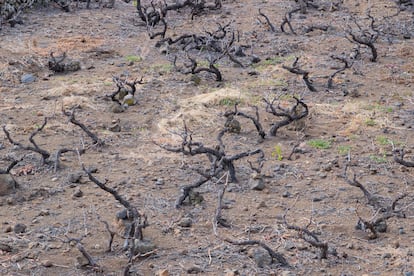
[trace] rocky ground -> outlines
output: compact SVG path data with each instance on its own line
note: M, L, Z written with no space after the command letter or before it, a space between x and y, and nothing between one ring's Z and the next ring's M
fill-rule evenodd
M410 6L387 1L313 1L318 7L307 6L307 13L293 12L289 21L296 36L286 23L284 33L279 29L287 13L300 6L293 1L242 1L224 1L220 9L202 12L191 17L189 9L168 12L166 37L176 38L185 34L206 35L229 23L228 31L236 33L230 51L240 49L245 54L236 56L242 67L225 56L212 64L222 73L223 81L216 81L217 75L205 71L195 74L185 74L186 55L179 44L154 46L160 37L150 39L145 25L136 13L135 3L116 2L114 9L99 8L99 3L92 2L90 10L82 4L66 13L56 5L27 11L22 15L23 25L3 25L0 31L0 121L3 128L0 144L0 273L4 275L124 275L125 270L133 275L412 275L414 271L413 169L396 162L394 158L404 148L404 161L413 162L414 95L413 13ZM223 114L234 110L235 102L239 111L256 118L255 105L266 136L262 140L251 120L237 115L240 126L224 134L222 140L227 157L260 149L265 155L260 174L251 169L249 162L257 169L257 154L234 161L237 183L231 183L226 172L201 185L179 208L175 208L181 187L195 183L201 178L197 170L209 168L210 162L206 155L189 156L164 150L167 146L181 148L185 123L193 142L201 142L206 149L217 150L217 136L228 121ZM102 183L113 189L147 218L148 226L143 229L143 241L136 241L134 257L130 263L127 251L122 250L122 204L90 180L82 164ZM297 103L293 97L300 99L310 109L305 118L278 129L276 136L269 135L270 127L286 118L266 112L266 99L295 117L305 111L304 107L288 112ZM123 109L109 96L118 90L114 77L138 82L133 104ZM209 60L218 57L205 49L188 51L200 67L209 68ZM379 54L375 62L369 47L353 42L352 34L372 40ZM56 59L65 52L63 72L50 71L51 51ZM214 218L223 187L221 218L229 227L216 225ZM75 106L75 119L96 135L97 142L78 126L70 122L70 115ZM287 68L307 71L315 91L305 84L301 75L291 73ZM34 134L35 144L50 154L43 163L41 154L26 147L35 147L28 139ZM331 55L345 59L350 66L332 78L332 86L328 88L328 77L345 64ZM60 168L55 168L56 151L64 148L71 149L59 158ZM286 259L287 264L268 253L261 244ZM108 251L110 232L116 232L112 248ZM225 48L232 40L222 40L220 46ZM19 161L8 173L7 168L14 160Z

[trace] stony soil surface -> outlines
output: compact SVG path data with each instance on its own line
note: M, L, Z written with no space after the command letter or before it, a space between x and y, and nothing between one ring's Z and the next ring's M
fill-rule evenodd
M224 1L221 10L207 12L191 18L188 10L169 12L167 36L214 31L219 24L231 23L247 56L243 58L244 69L224 59L217 63L225 81L216 82L214 76L205 72L195 76L180 74L172 65L174 49L166 55L154 46L158 39L150 40L131 3L117 2L113 9L79 8L66 13L54 6L27 12L23 17L24 25L4 26L0 32L0 122L15 140L26 146L32 133L48 118L46 126L34 138L38 146L53 154L60 148L86 148L81 157L69 151L60 158L61 168L55 171L52 165L41 164L41 155L12 145L4 133L0 134L0 169L5 170L13 159L23 159L7 174L0 175L0 275L122 275L128 263L127 253L122 251L123 239L116 234L112 252L107 252L109 236L103 220L116 232L116 214L124 208L109 194L90 181L80 165L96 169L94 176L114 189L148 217L149 226L144 229L144 238L151 246L135 257L129 270L132 275L184 275L196 273L206 275L412 275L414 271L413 169L395 163L392 148L405 148L407 162L412 160L414 145L414 72L413 13L407 10L394 17L397 10L393 1L346 1L337 8L329 1L316 1L323 9L309 9L307 14L293 13L291 22L298 35L282 33L279 27L286 13L298 5L293 1ZM223 179L208 182L196 190L202 198L176 209L175 204L182 186L195 183L200 177L192 168L207 168L210 161L204 156L184 156L161 149L157 144L180 146L184 120L192 133L193 140L212 148L217 144L216 136L227 121L223 115L237 102L240 111L254 115L253 104L259 108L260 120L267 133L272 123L282 120L266 112L263 98L279 97L282 106L293 106L292 95L301 97L309 107L309 114L303 121L281 128L275 137L267 136L261 142L252 122L240 117L241 133L225 133L223 140L228 155L262 148L266 156L262 172L264 187L252 188L252 171L247 161L255 162L255 155L235 162L238 183L228 183L223 199L222 216L232 227L213 227L213 220ZM378 61L370 62L370 50L364 46L351 67L334 78L333 88L327 89L327 77L343 65L331 59L330 55L351 55L357 45L346 38L347 25L357 30L349 15L354 16L363 28L370 28L366 13L368 7L383 31L375 43L378 50ZM371 206L361 190L348 184L343 175L347 163L349 180L355 179L390 207L394 199L403 194L408 194L395 205L405 217L394 216L386 220L387 230L371 240L371 231L356 227L359 217L370 222L384 214ZM137 103L121 113L114 113L113 104L107 96L117 90L111 77L126 74L130 80L144 77L135 96ZM54 74L47 68L50 51L58 55L66 51L68 59L80 61L81 71ZM319 259L320 250L304 240L305 234L288 228L282 219L285 214L288 224L306 228L329 247L327 259ZM282 266L258 246L229 244L225 239L238 241L259 240L286 258L290 266ZM75 118L84 124L104 142L103 146L94 145L86 133L70 122L62 112L79 105ZM297 56L300 68L309 71L317 92L309 91L300 77L283 69L282 65L290 66ZM98 265L90 267L71 239L80 239L84 248ZM259 7L277 28L273 33L258 12ZM327 25L329 29L305 32L310 25ZM254 65L250 63L254 55L262 60Z

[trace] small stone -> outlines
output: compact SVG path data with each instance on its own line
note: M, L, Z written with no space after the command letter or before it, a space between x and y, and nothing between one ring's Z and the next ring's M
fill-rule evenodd
M354 244L353 243L349 243L345 246L349 249L354 249Z
M282 197L286 198L291 196L291 193L289 191L285 191L282 195Z
M120 120L119 122L119 120L117 121L110 126L109 127L108 129L113 132L121 132Z
M42 266L47 267L52 267L53 265L53 263L49 260L43 260L41 263Z
M134 242L134 253L135 255L148 253L149 252L153 251L156 247L151 241L148 241L135 239Z
M261 191L265 188L265 183L262 178L256 178L250 177L252 178L249 178L248 184L250 188L250 189L254 190Z
M327 176L327 174L322 172L317 174L319 175L318 176L322 179L326 178Z
M392 254L390 253L384 253L382 256L383 259L391 258L392 256Z
M235 53L234 54L239 57L243 57L247 55L243 52L243 48L239 46L236 46L235 51Z
M25 224L19 223L15 225L13 230L14 230L15 233L18 234L26 232L26 230L27 226Z
M76 173L70 173L68 176L68 182L71 183L79 183L82 176L82 173L78 172Z
M282 271L280 275L283 276L294 276L295 274L293 272L289 271L283 271L283 273Z
M414 272L410 271L411 272L404 272L404 276L413 276L414 274Z
M226 276L236 276L240 275L239 271L237 270L233 270L231 271L227 271L225 275Z
M155 185L159 186L164 185L164 180L161 178L160 178L156 180Z
M202 270L199 266L193 265L191 266L189 266L186 270L187 273L190 274L197 274L202 272Z
M375 225L374 226L374 227L377 232L384 233L387 231L387 224L385 220L383 221L382 221L378 223Z
M253 55L251 58L251 62L254 63L258 63L262 60L257 56Z
M253 259L258 267L262 268L271 264L272 263L272 259L268 252L265 249L261 248L253 248L249 250L248 255L250 257Z
M307 244L303 243L298 243L296 246L297 249L303 251L303 250L307 250L308 248Z
M80 267L84 267L90 264L89 263L89 262L87 258L82 255L83 256L77 256L76 258L77 262L77 266Z
M5 229L5 231L3 232L8 233L13 231L13 230L12 226L8 225Z
M0 196L8 195L8 194L12 193L16 190L17 186L17 184L13 177L9 174L0 174Z
M38 216L49 216L50 215L50 211L46 209L44 209L40 211Z
M314 202L321 202L323 199L323 197L316 197L311 200Z
M78 198L83 196L83 193L79 187L77 187L72 195L73 198Z
M125 108L121 105L115 102L116 103L113 103L110 107L110 111L114 113L121 113L125 111Z
M36 79L36 77L32 74L25 74L21 76L21 83L25 83L26 84L34 82Z
M266 208L267 206L266 201L262 201L257 205L257 209Z
M6 252L12 252L12 247L10 245L0 242L0 250Z
M131 94L126 95L123 99L123 105L126 106L132 106L136 104L136 101L133 95Z
M187 228L192 226L192 219L188 217L185 217L181 219L177 224L178 226L185 227Z
M406 233L403 227L401 227L398 229L398 233L401 235L406 234Z
M37 242L31 242L28 244L28 248L31 249L32 249L38 246L40 244Z
M166 269L161 269L163 270L159 270L156 274L158 276L168 276L170 275L168 270Z

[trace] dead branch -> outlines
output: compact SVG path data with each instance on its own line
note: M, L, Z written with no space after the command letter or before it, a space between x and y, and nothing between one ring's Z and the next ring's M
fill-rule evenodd
M284 65L282 65L282 68L287 70L292 73L299 75L302 75L302 79L304 80L305 84L309 90L313 92L317 92L316 88L313 86L312 82L313 81L309 79L309 72L299 68L298 65L299 57L296 57L291 67Z
M367 229L371 231L370 239L376 239L378 236L377 232L378 232L377 228L383 223L386 228L386 222L389 218L396 217L405 217L404 208L396 209L397 203L401 200L405 198L408 194L405 193L401 194L391 201L379 195L375 195L369 192L356 178L355 173L352 180L347 177L347 170L348 164L345 165L345 171L343 176L349 185L360 188L364 194L368 201L368 204L373 207L375 211L375 215L369 220L362 219L357 212L359 220L358 224L362 226L362 230Z
M65 64L63 63L61 63L65 60L66 56L66 52L63 53L61 57L55 58L53 52L50 52L50 58L48 62L48 65L49 69L57 73L66 71L65 70Z
M395 162L396 162L404 166L409 167L414 167L414 162L410 161L404 160L405 154L404 149L400 149L402 150L395 149L394 151L393 149L393 155ZM399 152L399 157L398 155Z
M106 229L110 235L110 237L108 243L108 247L107 252L112 252L112 245L114 237L116 233L110 229L109 225L107 221L101 220L102 223L104 223Z
M293 13L295 13L301 10L300 8L296 8L286 13L280 27L282 32L285 33L287 33L284 26L287 24L292 34L296 35L296 33L293 28L290 21Z
M127 80L126 77L121 76L117 77L118 76L113 76L113 81L117 87L117 90L111 94L106 96L111 98L111 100L116 102L121 105L122 105L122 101L126 95L130 94L130 95L134 96L137 88L136 87L137 84L144 84L142 76L141 79L136 79L132 81Z
M259 15L263 17L264 18L265 18L267 24L272 32L276 32L276 28L274 26L271 22L269 18L262 12L261 11L259 8L258 11Z
M281 253L278 253L271 249L268 245L261 241L256 240L236 241L227 238L223 240L234 245L244 246L245 245L257 245L261 247L267 251L271 257L272 258L272 262L277 261L278 264L285 267L289 266L289 264L285 258Z
M178 208L183 204L186 198L189 198L190 194L190 192L194 189L199 187L213 178L214 177L209 175L208 177L203 176L203 177L200 178L200 180L193 184L181 187L180 189L181 193L177 200L176 199L175 207Z
M359 188L364 194L368 201L368 204L372 205L375 208L379 207L378 205L377 198L364 187L356 178L356 174L354 172L353 179L348 178L347 174L348 166L350 165L346 164L345 167L343 177L349 185Z
M22 158L18 160L13 160L6 169L7 170L4 170L0 169L0 174L6 174L10 173L11 169L13 169L13 167L15 167L19 162L23 160L23 158Z
M5 126L2 126L3 131L5 134L9 142L14 145L20 148L21 149L31 151L38 153L42 156L42 164L45 164L50 156L50 153L47 151L38 147L38 146L34 140L34 138L39 132L43 130L47 123L47 119L45 116L43 124L39 127L30 135L29 139L30 143L34 146L25 146L22 144L13 140L10 135Z
M80 127L93 141L95 145L102 146L104 145L104 141L98 138L96 134L92 133L85 125L77 120L76 120L75 116L75 112L79 107L80 106L76 106L72 108L71 112L70 112L63 110L63 106L62 105L62 110L63 114L69 117L70 122Z
M295 97L292 97L296 100L296 104L289 109L282 108L279 102L276 107L274 106L275 98L271 103L267 99L263 99L267 105L266 106L266 112L273 114L275 116L282 117L285 118L281 121L273 124L269 132L269 136L276 136L277 130L281 127L285 126L293 122L301 119L307 116L309 112L308 107L303 101Z
M321 242L317 236L309 230L307 229L309 226L311 222L305 227L301 227L294 225L289 224L286 219L286 216L289 209L288 208L283 216L284 225L286 226L287 230L288 229L297 231L302 239L310 244L315 247L320 249L320 253L319 258L322 259L326 259L328 254L328 243L324 242Z
M173 10L177 11L182 9L186 7L189 7L191 11L191 20L195 16L205 11L212 10L216 10L221 8L222 6L221 0L215 0L213 4L210 4L205 1L185 0L181 2L177 1L172 4L167 4L166 1L156 1L158 2L151 1L150 6L146 7L141 4L141 0L137 0L137 7L138 15L143 22L148 26L152 28L161 22L166 23L164 19L167 15L167 12Z
M197 170L197 171L201 176L200 180L193 184L185 186L181 188L181 194L176 203L177 208L182 205L183 201L188 197L191 190L200 186L212 179L218 177L220 173L225 172L229 173L229 182L237 182L236 173L234 162L245 157L255 155L259 155L259 163L264 157L264 152L260 149L252 150L228 156L225 151L225 146L222 139L224 135L229 130L226 128L222 129L217 136L218 145L215 147L206 147L200 142L194 142L192 139L192 134L188 129L184 121L184 131L180 135L182 139L181 145L178 146L162 145L153 140L154 144L170 152L181 153L184 155L193 156L202 154L208 156L210 163L210 167L205 171Z
M78 242L76 246L77 248L88 261L90 266L95 267L99 267L99 266L90 254L88 253L80 242Z
M146 216L139 213L137 209L134 207L123 197L115 190L107 186L92 175L90 171L86 169L82 163L82 169L88 176L90 180L103 190L109 193L122 205L128 210L128 216L133 220L131 230L129 234L129 238L134 238L142 241L143 237L142 229L148 226Z
M237 106L237 102L234 107L234 111L229 111L225 112L224 116L228 118L230 116L238 116L246 118L251 120L255 126L258 132L259 136L263 139L265 138L265 134L266 135L260 122L259 114L257 106L253 106L256 112L255 113L256 117L254 117L248 114L238 111Z
M358 31L353 30L349 25L348 27L347 34L350 35L351 39L347 38L351 42L355 43L359 45L364 45L368 47L371 51L371 55L370 61L375 62L377 61L378 53L376 48L374 44L377 40L379 36L379 32L375 26L375 18L370 15L370 11L368 11L367 15L371 22L368 29L363 29L360 25L355 18L352 18L356 27L358 28Z
M68 152L72 152L76 154L83 155L81 154L85 153L85 149L79 149L81 150L75 149L64 148L57 150L55 155L54 168L54 172L55 174L60 167L60 159L61 155Z
M332 55L331 58L335 60L337 60L343 63L343 67L339 69L330 75L328 79L327 86L330 90L333 86L333 80L335 76L341 72L345 71L347 69L352 67L353 63L354 62L350 62L344 57L343 57Z
M226 182L219 188L218 195L218 201L216 210L215 215L213 219L213 227L215 235L217 235L216 229L217 225L220 225L229 229L230 225L222 216L222 203L224 194L227 187L229 178L229 174L227 173L222 176L223 177L221 178L226 177ZM221 180L219 178L218 182Z
M324 32L328 31L329 27L328 25L313 25L306 27L306 28L304 32L307 33L308 33L312 32L316 30L326 31Z

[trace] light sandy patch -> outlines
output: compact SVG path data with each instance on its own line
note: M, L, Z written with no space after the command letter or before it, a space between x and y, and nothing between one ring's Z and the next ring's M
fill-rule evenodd
M216 107L221 105L223 100L238 101L242 102L247 100L247 96L238 89L228 88L224 88L217 90L210 93L202 94L189 98L178 101L180 108L178 111L165 118L161 119L157 126L160 132L165 134L175 130L175 131L183 129L183 122L185 121L187 125L192 128L208 128L218 126L221 119L222 119L217 110L213 111L211 108Z

